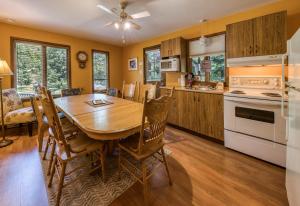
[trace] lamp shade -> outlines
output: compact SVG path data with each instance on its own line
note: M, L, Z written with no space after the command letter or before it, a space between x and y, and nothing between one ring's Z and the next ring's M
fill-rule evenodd
M0 76L14 75L13 74L13 73L5 60L1 60L0 58Z

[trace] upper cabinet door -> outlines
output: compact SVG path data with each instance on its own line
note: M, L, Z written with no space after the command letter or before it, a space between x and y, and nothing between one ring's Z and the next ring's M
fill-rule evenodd
M280 12L260 17L254 19L254 55L257 56L270 55L279 54L283 54L287 52L287 13L285 10L284 12Z
M226 48L227 58L235 58L242 57L253 56L253 47L254 43L253 36L253 22L252 20L248 20L246 21L240 22L228 25L227 24L226 33Z
M165 40L167 41L162 41L161 44L161 56L162 58L169 57L170 50L169 49L169 40Z

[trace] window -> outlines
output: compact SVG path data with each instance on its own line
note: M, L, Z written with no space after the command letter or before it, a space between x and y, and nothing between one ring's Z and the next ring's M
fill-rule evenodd
M20 95L27 95L34 94L38 85L42 85L47 87L53 94L60 94L61 89L68 88L70 83L69 78L70 74L69 73L70 69L69 68L69 47L67 46L56 45L42 42L38 42L27 40L26 41L14 39L13 44L14 53L13 58L15 75L14 84L17 90Z
M109 86L109 65L108 67L109 61L109 54L110 53L101 51L94 50L92 51L93 75L93 90L94 92L106 90Z
M158 82L162 79L160 67L160 45L144 49L144 60L145 64L144 67L145 81L148 82Z
M189 45L190 65L194 74L200 76L200 81L213 82L225 82L225 34L220 34L222 35L218 35L206 38L204 42L201 40L196 40L190 41ZM210 70L205 70L203 67L203 63L204 63L210 62L211 67Z
M215 54L202 56L194 57L190 58L192 59L192 71L195 75L199 75L200 77L200 81L205 81L207 75L210 82L224 82L225 80L225 54L223 53L221 54ZM202 63L205 58L206 58L210 59L211 63L211 71L207 74L203 68L201 67Z

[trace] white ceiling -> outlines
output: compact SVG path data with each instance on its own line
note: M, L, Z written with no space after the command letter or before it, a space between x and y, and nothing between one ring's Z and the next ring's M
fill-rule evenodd
M14 19L16 24L70 35L114 44L122 46L121 33L112 27L104 27L105 24L115 19L113 15L108 14L96 7L100 2L110 8L117 7L119 0L0 0L0 18L4 22L8 18ZM129 0L130 4L127 9L128 13L131 14L146 10L151 13L151 17L134 20L143 27L140 31L132 30L126 32L126 36L127 44L138 42L157 36L183 28L198 24L200 19L214 19L263 4L275 1L273 0Z

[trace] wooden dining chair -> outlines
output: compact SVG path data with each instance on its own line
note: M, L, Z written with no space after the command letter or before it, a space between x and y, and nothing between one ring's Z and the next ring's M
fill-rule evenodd
M42 105L39 105L39 101L40 97L31 97L31 103L37 120L38 126L38 146L39 152L42 152L43 142L46 132L49 128L48 120L47 119L44 114L43 110ZM63 132L65 136L65 138L69 138L77 134L79 130L79 129L66 118L62 118L61 120L63 128ZM54 138L53 136L49 135L48 134L43 156L43 160L45 160L48 153L48 149L51 145L53 146ZM56 148L52 147L50 153L50 157L47 171L47 175L50 175L50 171L53 160L54 153L54 149Z
M118 97L118 89L116 88L108 88L106 94L110 96Z
M47 130L49 127L48 123L46 119L47 118L44 118L43 110L41 105L39 105L37 97L31 97L31 102L34 113L35 114L38 125L38 149L40 153L42 151L43 141L44 135Z
M146 91L148 91L148 100L153 99L157 98L156 97L158 86L157 82L156 84L139 84L139 89L138 102L139 102L143 103L144 101L145 96L144 96Z
M55 155L53 164L51 168L51 175L49 180L48 187L51 187L53 180L55 171L57 171L59 175L59 182L57 194L56 205L59 205L63 187L68 185L83 175L79 176L69 182L65 184L64 183L65 178L69 177L69 175L75 172L79 169L93 165L94 167L87 172L90 173L101 168L102 170L103 182L105 179L105 172L104 168L105 154L105 143L91 139L84 134L80 133L74 138L66 139L64 135L62 127L60 118L58 116L54 102L51 93L44 88L42 88L42 97L41 99L45 114L48 120L49 128L49 132L54 138L55 151ZM68 163L80 157L87 158L91 164L78 165L74 170L68 171L67 168ZM96 165L99 161L100 159L100 164ZM86 156L89 155L89 158Z
M142 125L139 134L134 135L129 137L124 140L119 142L119 175L122 168L124 169L134 176L144 187L144 201L145 205L148 205L148 181L150 177L154 174L155 169L161 163L165 165L166 170L169 180L169 184L172 185L172 183L163 147L165 146L163 141L166 122L169 109L172 100L172 96L174 91L173 89L170 96L163 96L158 99L152 99L148 101L147 98L144 98L144 106L142 120ZM154 163L151 161L149 166L149 161L153 158L157 160L157 164L151 165ZM145 92L145 97L149 96L148 95L148 91ZM133 157L135 161L131 161ZM131 158L127 156L131 156Z
M137 82L133 83L126 84L124 80L123 82L122 93L122 98L125 99L126 99L134 101L135 99L135 93L137 85Z

